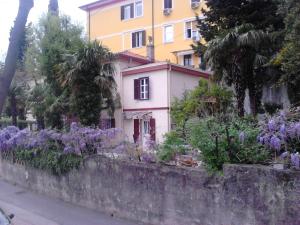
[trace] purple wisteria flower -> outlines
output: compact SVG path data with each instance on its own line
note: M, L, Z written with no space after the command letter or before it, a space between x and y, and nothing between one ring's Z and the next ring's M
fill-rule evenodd
M246 135L245 136L245 132L240 132L239 135L239 139L240 143L244 144Z
M291 162L292 166L293 166L298 169L300 169L300 156L298 152L296 153L292 153L291 156Z
M297 116L296 117L286 116L289 115L282 111L279 115L273 117L261 125L261 131L257 139L259 143L263 145L270 150L274 150L279 153L284 150L284 153L280 156L285 158L292 152L296 152L291 155L291 161L295 168L298 166L300 142L300 122ZM295 116L295 113L291 114Z
M14 151L20 149L26 150L33 149L39 149L46 150L54 147L59 150L66 154L71 153L75 153L80 155L86 152L96 152L104 148L112 146L112 143L115 143L118 135L122 134L122 130L118 129L113 129L103 130L95 128L86 127L82 127L76 123L72 123L71 128L69 132L64 132L53 130L47 129L35 132L29 131L28 129L20 130L16 127L11 126L0 130L0 151Z

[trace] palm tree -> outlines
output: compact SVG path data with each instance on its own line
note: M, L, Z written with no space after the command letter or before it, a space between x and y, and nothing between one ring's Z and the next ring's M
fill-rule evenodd
M217 81L224 80L229 86L233 85L236 93L238 110L239 117L244 115L244 101L247 87L249 91L250 103L252 114L256 115L260 102L260 94L262 86L261 79L261 73L256 72L267 62L267 57L270 53L270 38L269 34L260 30L254 30L253 26L249 24L246 24L235 28L223 36L212 40L208 43L208 47L205 53L205 58L208 64L215 73L215 77Z
M59 79L62 86L70 89L73 113L79 116L80 122L85 125L98 125L100 117L101 110L106 109L113 113L115 105L114 103L116 86L114 78L115 69L113 64L115 57L113 53L108 49L99 44L96 40L95 42L88 43L84 46L74 55L67 55L64 63L60 65Z

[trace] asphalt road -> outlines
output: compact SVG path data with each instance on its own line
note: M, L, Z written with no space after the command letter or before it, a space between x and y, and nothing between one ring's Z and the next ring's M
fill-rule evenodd
M139 224L111 217L105 214L63 202L59 200L36 194L24 189L5 182L0 177L0 207L8 214L14 213L15 217L13 220L13 225L142 225Z

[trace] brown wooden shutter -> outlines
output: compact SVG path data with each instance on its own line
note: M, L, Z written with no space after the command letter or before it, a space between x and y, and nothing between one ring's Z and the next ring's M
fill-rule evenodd
M142 34L142 46L146 46L146 31L143 31Z
M134 99L139 100L140 98L140 80L139 79L135 79L134 82Z
M116 127L115 120L113 117L111 120L111 128L115 128Z
M134 131L133 138L135 143L138 141L140 133L140 123L139 119L134 119Z
M132 48L133 48L137 47L136 38L136 34L138 33L134 32L136 33L132 33Z
M151 140L154 141L156 140L156 125L155 120L156 119L152 118L150 120L150 130Z
M150 81L148 76L147 78L145 78L147 83L148 83L147 89L147 93L148 93L146 97L146 99L150 99Z
M133 3L131 4L130 5L130 18L134 18L134 3Z
M124 10L125 6L121 6L121 20L124 20Z

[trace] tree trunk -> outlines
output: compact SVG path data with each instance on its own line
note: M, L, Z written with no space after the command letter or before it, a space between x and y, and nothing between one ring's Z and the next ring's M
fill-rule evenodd
M15 93L12 93L11 95L10 102L11 108L12 124L13 126L17 126L17 114L18 116L17 107L17 103Z
M33 0L19 0L19 7L18 14L16 18L14 26L11 33L10 40L4 67L3 73L0 77L0 114L1 116L7 94L15 73L17 64L19 47L21 44L23 34L25 30L25 27L29 13L34 4Z
M245 97L245 87L243 87L243 85L239 83L237 83L236 82L235 87L237 102L238 116L241 117L243 117L245 113L244 105Z
M45 125L44 118L43 116L39 116L38 118L37 116L37 128L38 130L42 130L45 129Z

